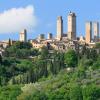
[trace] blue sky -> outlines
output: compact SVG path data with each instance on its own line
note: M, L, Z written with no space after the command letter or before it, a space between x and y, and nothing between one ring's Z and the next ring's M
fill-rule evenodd
M20 8L24 8L30 5L34 7L34 15L37 19L37 24L31 32L28 32L28 38L34 38L39 35L37 34L43 33L47 34L49 32L54 33L52 34L56 35L56 22L57 16L62 16L64 21L64 31L66 34L67 30L67 16L69 12L70 11L75 12L77 16L77 34L78 36L82 34L83 35L85 35L85 22L88 21L99 21L100 19L100 0L0 0L0 11L1 15L4 11L7 11L13 8L17 8L16 9ZM0 40L4 40L9 38L14 39L18 39L19 37L19 35L17 31L15 32L12 31L12 33L8 32L9 33L2 33L2 31L0 31ZM6 23L9 24L10 26L10 23Z

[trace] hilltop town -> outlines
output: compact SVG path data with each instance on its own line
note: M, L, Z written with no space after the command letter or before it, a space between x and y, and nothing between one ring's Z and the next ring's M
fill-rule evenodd
M72 12L69 12L67 19L67 23L68 29L67 27L68 32L64 33L63 28L64 24L63 26L63 20L62 16L58 16L57 19L57 27L56 38L55 36L54 38L52 33L48 33L47 36L47 37L46 39L44 34L39 34L39 36L35 39L31 39L27 40L27 34L28 34L26 29L25 29L19 33L19 41L21 42L25 42L29 41L32 44L33 48L39 49L44 46L47 46L50 50L50 48L54 48L56 50L60 50L58 51L64 52L68 50L70 48L75 50L80 49L81 49L82 44L83 45L87 45L88 48L92 48L96 45L94 44L100 41L99 36L99 23L98 21L94 22L86 22L85 31L85 37L83 36L77 37L77 19L76 21L77 17L76 14ZM8 41L1 41L0 44L2 48L2 45L5 49L9 43L9 39ZM11 44L15 43L17 41L10 39ZM1 52L3 51L2 49Z
M22 30L19 34L19 40L15 41L15 40L10 39L6 41L1 41L0 44L0 100L100 100L100 54L99 23L97 22L86 22L86 30L85 37L81 36L77 38L77 23L76 18L77 20L76 14L72 12L71 11L68 15L68 21L67 19L68 27L68 32L64 33L63 28L63 20L62 16L58 16L57 19L57 30L55 38L52 33L48 33L48 35L46 39L44 34L40 34L34 39L28 39L27 36L28 33L26 29Z

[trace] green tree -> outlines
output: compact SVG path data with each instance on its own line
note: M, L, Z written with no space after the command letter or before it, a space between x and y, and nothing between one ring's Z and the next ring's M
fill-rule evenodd
M85 73L85 69L86 69L84 65L84 63L86 59L86 57L81 58L83 59L78 60L78 70L77 68L78 71L77 72L78 76L77 77L81 78L85 78L86 74Z
M97 60L98 56L97 51L95 49L91 49L90 54L90 58L95 61Z
M49 52L47 47L43 46L41 49L41 58L44 59L48 58L48 56Z
M13 44L10 42L12 42L10 38L9 39L8 45L9 47Z
M76 67L78 62L78 58L76 52L73 50L68 50L65 54L65 63L70 67Z
M100 67L100 55L97 59L97 61L94 61L93 66L92 64L92 69L99 69Z
M82 94L83 92L83 100L99 100L100 98L100 87L99 87L94 84L90 84L90 85L83 87L82 91L83 90Z
M21 92L20 86L18 85L13 85L15 86L12 85L10 86L6 86L0 87L0 100L18 100L16 99L17 97Z
M31 49L32 48L32 44L28 42L18 42L20 41L16 42L13 46L15 46L15 48L20 49Z
M71 85L70 90L70 95L69 93L70 97L70 100L83 100L82 91L81 87L77 84L78 85L73 84L75 85Z
M95 48L100 48L100 43L96 43Z
M14 45L9 46L5 49L4 56L9 57L23 58L28 58L31 54L32 50L31 52L32 44L28 42L17 42L13 44Z
M0 64L2 64L2 57L0 53Z

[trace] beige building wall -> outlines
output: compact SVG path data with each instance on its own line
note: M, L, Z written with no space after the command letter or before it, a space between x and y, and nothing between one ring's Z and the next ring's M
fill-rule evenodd
M92 37L92 22L86 22L86 42L87 44L91 43Z
M26 42L27 40L27 30L25 28L20 34L20 41L22 42Z
M98 42L99 40L99 22L95 22L93 23L94 33L94 42Z
M70 12L68 16L68 39L72 39L70 40L75 39L76 39L76 17L75 13Z
M59 16L57 19L57 39L60 40L61 40L63 33L63 21L62 16Z

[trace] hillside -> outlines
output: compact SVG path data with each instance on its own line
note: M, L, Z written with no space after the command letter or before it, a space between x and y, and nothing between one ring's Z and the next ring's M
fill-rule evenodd
M100 98L100 77L99 79L100 74L100 70L95 70L91 72L92 71L87 71L83 74L85 74L84 78L83 76L79 77L77 71L77 69L71 71L67 71L67 69L65 69L60 72L59 73L58 75L54 76L50 76L47 78L42 78L39 82L27 84L21 86L17 86L15 85L6 87L5 86L6 90L10 90L8 91L1 91L5 88L1 88L0 96L0 100L16 100L16 99L19 100L99 100ZM11 93L7 96L7 94L9 92ZM16 98L15 97L13 96L17 96L16 97ZM6 93L6 97L5 95ZM13 94L17 94L15 95ZM15 99L11 99L13 98Z
M93 49L86 48L85 44L80 51L76 51L71 49L63 53L58 51L52 50L54 52L50 53L47 47L42 47L40 52L39 50L32 48L32 47L30 43L16 42L15 44L6 48L4 53L3 56L0 56L0 100L99 100L100 98L100 53L97 53L96 49L100 50L100 43L97 48L91 48Z

